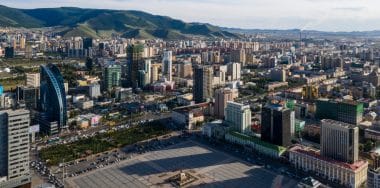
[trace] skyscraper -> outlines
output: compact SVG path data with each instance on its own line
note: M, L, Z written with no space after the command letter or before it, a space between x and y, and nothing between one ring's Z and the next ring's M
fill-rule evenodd
M349 163L353 163L358 160L358 156L359 142L358 144L359 136L359 129L357 126L350 124L333 120L327 119L323 119L321 129L321 155L327 157L340 161Z
M249 105L246 105L238 103L231 101L227 101L227 106L225 112L225 119L227 123L231 125L234 129L238 130L241 133L249 133L251 130L251 111Z
M132 44L134 45L129 45L127 48L127 54L128 74L128 84L130 87L137 88L138 86L138 80L139 70L142 70L142 67L144 62L143 60L144 46L140 44Z
M163 70L163 76L165 76L168 81L172 81L172 51L165 51L163 57L163 66L162 64Z
M291 141L294 136L295 128L295 116L293 111L278 104L271 104L262 108L261 117L261 140L277 145L283 146L287 146L291 145Z
M193 89L193 98L196 103L200 103L205 101L213 96L213 90L212 86L213 78L213 68L210 66L198 66L194 68L194 73L193 78L194 82Z
M58 121L58 129L66 128L67 118L67 108L66 97L63 78L59 70L56 66L52 64L42 65L40 68L41 79L40 88L40 109L46 119L44 120L49 122Z
M30 184L31 180L31 176L29 170L29 132L30 119L28 110L7 110L3 111L0 111L0 179L0 188L10 188Z
M104 76L104 80L105 88L107 91L111 91L113 87L119 87L121 84L121 66L119 65L110 65L105 68Z
M225 114L225 110L227 106L227 102L229 101L233 101L237 96L238 94L238 90L227 88L222 88L217 90L216 90L215 94L214 113L217 118L225 119L224 118Z

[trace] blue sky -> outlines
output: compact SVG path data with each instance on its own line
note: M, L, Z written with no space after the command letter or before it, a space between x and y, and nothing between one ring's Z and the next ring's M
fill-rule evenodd
M380 11L378 11L380 4L380 0L89 0L2 0L0 4L12 7L21 8L30 8L53 7L67 6L89 8L119 9L128 10L142 10L153 14L164 15L190 22L202 22L209 23L220 26L253 29L290 29L294 28L305 29L313 29L327 31L349 31L380 30Z

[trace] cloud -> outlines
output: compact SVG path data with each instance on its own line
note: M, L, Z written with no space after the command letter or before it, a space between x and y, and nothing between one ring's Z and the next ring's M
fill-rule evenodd
M366 7L338 7L334 8L334 10L345 11L354 11L354 12L358 11L362 11L366 10Z

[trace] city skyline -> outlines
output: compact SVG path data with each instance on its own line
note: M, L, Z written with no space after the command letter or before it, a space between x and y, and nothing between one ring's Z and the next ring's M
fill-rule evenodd
M231 1L221 0L222 1L210 0L203 1L195 0L182 0L178 1L164 0L110 0L105 4L98 0L87 2L76 0L64 0L56 1L36 0L31 4L24 0L18 0L14 1L6 0L1 3L6 6L29 9L34 8L61 7L75 7L105 9L140 10L154 14L161 15L183 20L187 22L195 22L208 23L222 27L226 27L248 29L295 29L308 30L331 31L361 31L380 30L380 23L376 22L380 17L376 12L376 8L380 3L373 0L358 1L350 0L346 1L338 0L324 0L316 2L309 0L292 0L288 1L270 0L265 2L256 0L252 1L246 0Z

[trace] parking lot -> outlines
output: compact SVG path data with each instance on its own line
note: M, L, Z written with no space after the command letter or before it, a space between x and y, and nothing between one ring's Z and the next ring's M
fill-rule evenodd
M195 141L184 141L177 144L155 151L145 153L106 167L94 170L90 172L66 179L66 187L151 187L174 187L167 180L180 172L186 172L196 177L196 180L185 186L190 187L264 187L295 187L298 182L290 178L268 170L261 166L248 163L223 152L212 149Z

